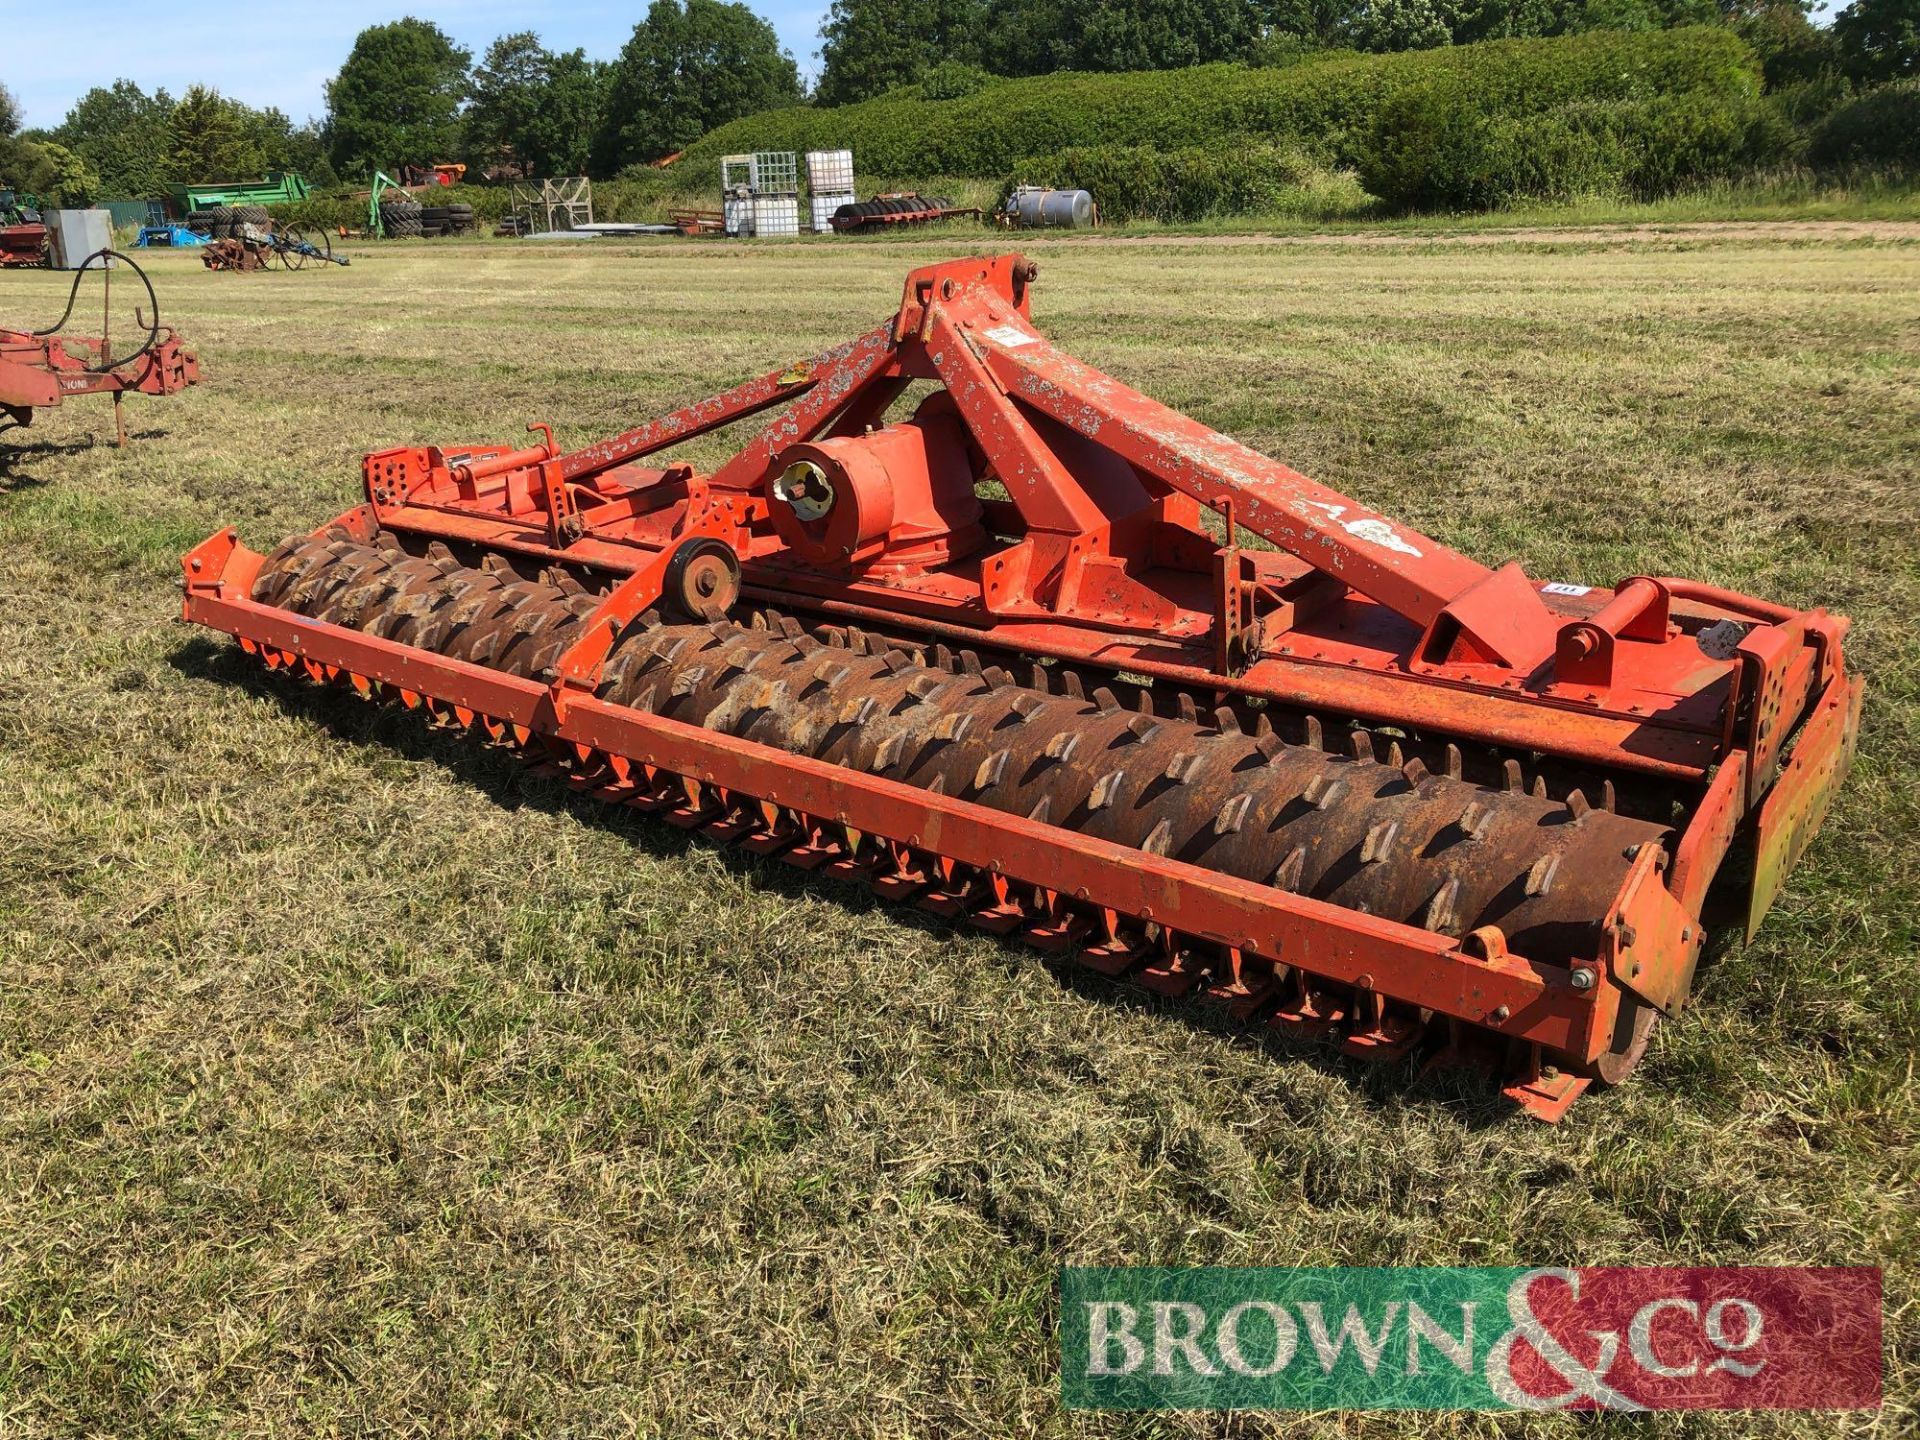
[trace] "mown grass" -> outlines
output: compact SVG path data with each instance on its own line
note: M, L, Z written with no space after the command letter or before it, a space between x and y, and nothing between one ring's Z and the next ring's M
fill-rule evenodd
M1587 1422L1479 1417L1095 1416L1057 1407L1055 1273L1062 1263L1867 1263L1887 1266L1888 1406L1880 1415L1659 1417L1636 1428L1658 1435L1901 1433L1915 1425L1916 972L1920 807L1920 249L1905 241L1775 243L1679 234L1650 243L1156 246L1039 242L1041 323L1085 359L1473 553L1571 581L1678 572L1852 615L1851 658L1872 684L1856 773L1754 946L1719 945L1689 1015L1663 1030L1630 1086L1584 1100L1558 1129L1507 1119L1477 1083L1370 1068L1242 1033L654 824L600 810L401 716L257 675L229 645L176 624L177 551L225 522L262 547L353 502L366 448L513 434L536 418L582 440L836 340L889 311L908 265L980 243L970 234L891 244L364 247L349 271L235 278L158 256L162 302L203 354L207 382L183 398L129 403L135 446L112 450L105 405L77 405L0 443L0 1409L18 1434L1585 1435ZM0 316L30 324L58 313L64 278L0 273Z

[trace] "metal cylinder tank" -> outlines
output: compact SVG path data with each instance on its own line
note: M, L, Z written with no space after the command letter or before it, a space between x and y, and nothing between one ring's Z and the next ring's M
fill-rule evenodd
M1012 196L1012 206L1017 224L1023 228L1090 228L1095 222L1095 205L1092 195L1084 189L1047 189L1036 187L1020 187Z

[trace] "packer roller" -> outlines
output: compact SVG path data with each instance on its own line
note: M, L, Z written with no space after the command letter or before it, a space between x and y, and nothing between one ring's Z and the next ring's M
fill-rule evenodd
M1515 563L1491 570L1054 350L1031 320L1032 264L1002 255L913 271L895 316L855 340L571 453L541 424L537 444L400 448L365 458L366 503L261 556L224 529L185 556L185 618L232 634L270 666L408 706L549 766L577 788L1033 943L1167 994L1213 996L1246 1021L1328 1036L1355 1055L1483 1062L1532 1114L1556 1120L1589 1084L1625 1078L1657 1018L1684 1005L1709 924L1755 927L1822 819L1854 746L1862 686L1843 664L1844 620L1670 578L1635 575L1609 590L1531 580ZM711 473L656 457L681 442L778 406L772 423Z

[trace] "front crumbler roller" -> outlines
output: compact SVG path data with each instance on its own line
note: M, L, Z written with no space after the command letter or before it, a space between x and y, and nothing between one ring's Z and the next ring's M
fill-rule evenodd
M1590 1082L1624 1079L1657 1017L1684 1004L1708 921L1745 920L1750 933L1819 822L1850 757L1861 692L1840 651L1846 622L1684 582L1634 576L1608 593L1484 568L1061 355L1031 325L1032 265L1012 255L914 271L895 319L859 339L584 450L422 447L368 456L366 504L262 557L221 531L186 556L186 617L233 634L271 665L422 709L551 765L577 787L1046 947L1168 994L1206 992L1251 1021L1335 1036L1353 1054L1485 1060L1529 1111L1556 1120ZM779 404L787 407L758 438L711 474L639 462L681 441ZM911 380L940 384L909 416L890 414Z

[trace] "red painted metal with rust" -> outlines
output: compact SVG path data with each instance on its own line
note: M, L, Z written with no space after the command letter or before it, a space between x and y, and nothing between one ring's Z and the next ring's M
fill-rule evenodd
M96 368L104 357L106 341L35 334L0 328L0 415L21 426L29 425L34 409L54 407L68 398L96 394L128 394L171 395L199 381L197 358L169 331L152 348L131 363L104 370Z
M1082 941L1095 964L1177 992L1198 987L1301 1029L1342 1023L1350 1052L1398 1055L1418 1024L1444 1027L1450 1056L1495 1047L1508 1063L1508 1095L1553 1119L1594 1079L1615 1080L1637 1059L1651 1016L1681 1007L1716 909L1753 928L1820 822L1853 750L1862 684L1844 666L1845 620L1666 577L1631 576L1610 590L1533 581L1515 564L1487 567L1072 359L1048 343L1031 319L1032 264L1004 255L931 266L910 274L895 317L849 342L594 445L414 447L366 457L367 502L325 532L411 554L489 556L522 572L567 576L569 640L539 676L511 675L253 599L264 559L223 531L186 556L186 618L231 633L273 665L385 695L557 758L579 787L702 823L896 888L926 888L992 928L1024 927L1038 943ZM1527 958L1497 925L1449 934L1448 894L1436 894L1422 926L1290 893L1287 861L1266 884L1071 828L823 760L607 699L609 655L676 582L675 555L700 547L709 585L735 574L740 603L919 653L1037 662L1078 697L1079 675L1124 677L1152 707L1218 711L1218 733L1260 735L1261 755L1323 743L1323 715L1355 728L1354 759L1402 767L1411 792L1476 783L1548 802L1568 827L1615 807L1661 839L1633 845L1577 952ZM765 431L710 474L650 460L671 446L779 406ZM910 417L887 413L913 381L940 386ZM1360 864L1395 842L1385 823L1368 830ZM1547 893L1555 862L1544 854L1526 893ZM1216 825L1238 827L1249 802L1236 796Z

